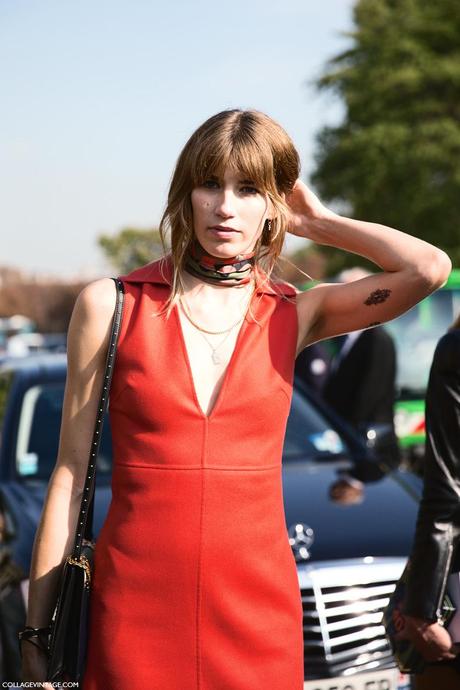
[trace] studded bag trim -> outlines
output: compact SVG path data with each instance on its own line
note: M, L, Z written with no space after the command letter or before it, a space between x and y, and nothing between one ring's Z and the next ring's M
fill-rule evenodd
M117 291L117 299L106 360L103 384L97 411L95 426L90 449L87 472L77 525L76 535L72 555L78 561L81 555L83 543L93 543L93 517L96 463L100 445L104 417L108 406L110 386L114 367L116 350L121 324L124 300L124 287L122 281L117 278L112 278L115 282Z

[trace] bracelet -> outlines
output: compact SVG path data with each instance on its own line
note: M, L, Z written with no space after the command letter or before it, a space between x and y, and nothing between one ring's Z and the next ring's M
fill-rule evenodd
M29 642L44 652L47 652L48 648L47 639L43 640L40 636L46 634L46 639L51 631L51 625L39 628L35 628L30 626L26 626L23 630L18 633L18 637L20 641L24 640ZM37 638L38 644L31 639L32 638ZM20 645L20 651L22 656L22 649Z

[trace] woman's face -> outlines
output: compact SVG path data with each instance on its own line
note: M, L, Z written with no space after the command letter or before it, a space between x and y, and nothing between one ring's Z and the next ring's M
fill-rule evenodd
M244 178L246 177L227 168L222 179L211 177L200 186L193 189L191 195L195 236L204 249L213 256L227 258L252 251L263 229L265 221L269 217L269 206L267 197L259 191L252 181Z

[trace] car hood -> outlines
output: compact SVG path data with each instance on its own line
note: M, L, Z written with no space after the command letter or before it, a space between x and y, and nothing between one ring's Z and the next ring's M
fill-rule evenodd
M417 493L414 489L413 475L395 471L377 480L365 482L362 502L346 506L333 501L329 495L331 485L338 480L341 467L338 463L297 461L283 463L283 483L284 503L287 529L301 522L313 530L313 542L309 550L310 557L308 561L385 556L407 556L410 550L418 508Z

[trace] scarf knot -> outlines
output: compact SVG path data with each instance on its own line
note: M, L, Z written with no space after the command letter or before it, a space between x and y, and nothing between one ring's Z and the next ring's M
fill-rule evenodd
M242 285L250 282L255 262L255 251L226 258L221 258L210 255L195 238L185 256L184 268L193 275L209 283L225 285Z

